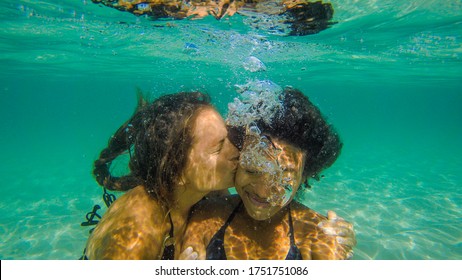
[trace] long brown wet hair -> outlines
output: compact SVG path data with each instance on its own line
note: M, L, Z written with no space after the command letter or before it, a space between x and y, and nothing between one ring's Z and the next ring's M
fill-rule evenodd
M168 205L173 192L173 188L177 183L186 164L192 140L193 123L198 112L204 108L210 106L210 96L199 92L181 92L162 96L150 104L140 95L137 109L132 117L121 126L110 139L107 147L101 151L99 158L95 161L93 173L97 182L102 186L110 190L125 191L140 185L144 186L149 194ZM129 166L130 174L118 177L111 175L110 168L112 161L122 154L129 152L130 156Z

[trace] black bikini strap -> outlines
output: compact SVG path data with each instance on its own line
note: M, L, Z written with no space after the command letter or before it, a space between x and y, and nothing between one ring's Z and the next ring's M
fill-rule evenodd
M170 212L168 214L171 226L170 233L169 231L169 236L165 238L164 243L164 248L161 259L164 260L173 260L174 258L175 248L174 237L173 239L174 232L174 228L173 223Z
M241 207L243 203L241 199L238 205L237 205L225 223L222 228L226 228L232 221L234 218L234 217L238 211Z
M289 223L289 230L291 246L295 244L294 232L293 225L292 217L291 212L290 203L288 207Z
M172 220L170 212L168 213L171 226L170 233L169 231L170 238L172 238L174 234L174 227L173 220Z

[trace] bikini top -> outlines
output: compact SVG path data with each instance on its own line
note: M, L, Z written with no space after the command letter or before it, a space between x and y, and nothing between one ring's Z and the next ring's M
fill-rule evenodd
M214 235L210 241L206 249L206 260L227 260L224 244L224 238L226 229L230 224L238 211L242 206L242 200L238 205L233 211L228 218L226 222ZM289 228L290 244L290 248L286 257L285 260L303 260L301 253L299 249L295 243L293 225L290 207L289 205L288 217L289 215Z

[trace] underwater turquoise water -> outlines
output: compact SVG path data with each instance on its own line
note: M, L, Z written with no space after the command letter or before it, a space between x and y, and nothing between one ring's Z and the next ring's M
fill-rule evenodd
M208 18L198 21L151 21L83 0L3 0L0 5L0 175L0 259L78 259L88 236L88 229L79 225L96 202L103 206L100 189L91 175L92 164L111 135L132 113L136 104L135 91L137 86L154 96L185 90L201 90L209 93L222 114L226 115L227 105L237 95L233 86L254 79L268 79L282 86L290 85L301 90L313 100L337 128L344 142L344 148L338 161L324 172L325 177L302 196L305 204L322 213L332 209L355 225L358 243L354 259L462 259L462 26L462 2L455 0L358 0L330 1L335 9L334 20L339 23L316 35L297 37L274 36L250 27L238 16L219 21ZM250 73L243 68L243 61L250 56L258 57L266 66L266 72Z

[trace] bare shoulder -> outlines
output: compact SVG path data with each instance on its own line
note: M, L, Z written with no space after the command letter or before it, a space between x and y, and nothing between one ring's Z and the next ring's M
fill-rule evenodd
M156 259L159 248L158 243L162 241L163 231L165 231L165 220L162 208L156 200L152 199L141 185L129 191L116 200L111 206L96 227L89 239L86 250L87 256L91 259Z
M328 218L324 216L310 208L296 201L292 201L290 205L292 214L294 221L305 222L309 222L317 224L322 221L327 219Z
M327 218L319 213L297 202L291 202L291 208L293 219L295 241L302 254L303 259L316 259L320 260L335 259L345 259L347 255L347 249L339 244L335 235L330 235L323 231L321 227L318 226L321 221L327 220Z
M139 186L124 194L113 203L103 218L101 222L106 222L126 220L132 220L136 223L146 223L154 225L163 223L164 212L159 202L151 197L143 186Z

